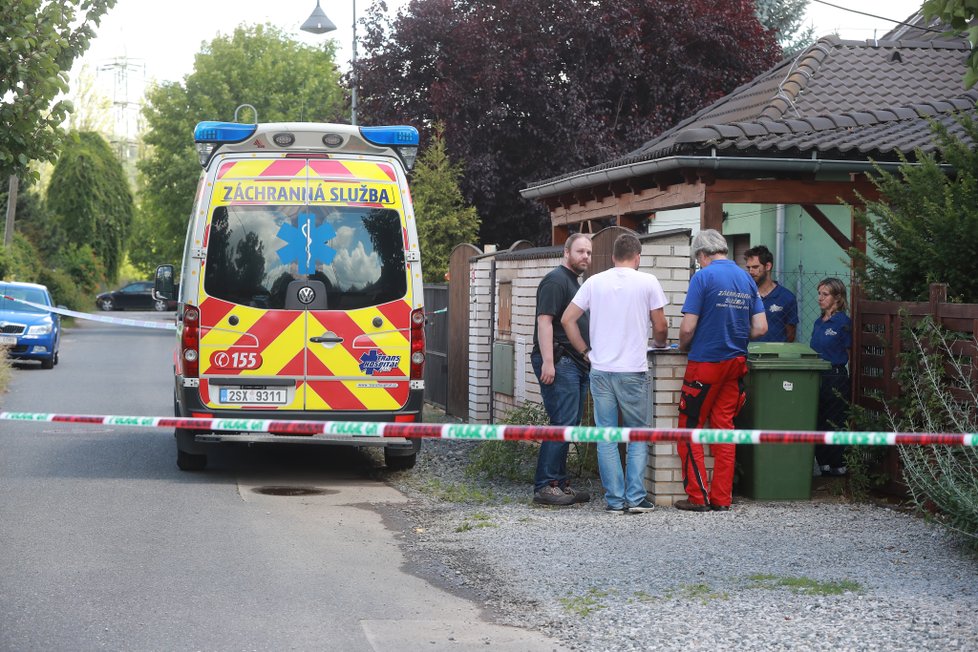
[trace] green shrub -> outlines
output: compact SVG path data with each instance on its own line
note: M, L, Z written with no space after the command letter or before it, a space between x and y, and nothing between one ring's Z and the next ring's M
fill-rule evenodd
M30 282L37 282L38 272L44 267L37 250L29 240L19 233L15 234L10 248L0 247L0 279L9 281Z
M951 432L966 433L978 431L978 395L970 378L971 359L964 359L954 351L961 349L954 342L964 340L972 346L978 344L974 337L949 332L927 316L918 323L905 326L903 336L906 344L898 371L898 379L902 389L900 398L888 405L888 416L892 430L912 432ZM899 451L904 465L904 477L915 505L922 511L929 512L936 508L949 528L963 535L972 547L978 549L978 449L967 447L937 446L902 446Z
M55 305L63 305L71 309L79 311L85 311L91 308L92 297L80 287L72 277L64 271L42 268L39 272L37 282L47 286Z
M539 443L534 441L484 441L471 451L467 471L468 475L492 478L504 478L514 482L533 482L535 475ZM596 473L596 447L592 444L572 443L567 465L569 475L579 477L593 477ZM550 425L550 420L542 404L528 401L506 413L501 423L511 425L534 425L543 426ZM586 408L583 424L591 422Z
M105 282L105 269L92 247L88 244L77 245L71 244L58 254L58 267L75 282L78 292L86 297L93 294L97 288ZM85 298L87 304L89 299Z

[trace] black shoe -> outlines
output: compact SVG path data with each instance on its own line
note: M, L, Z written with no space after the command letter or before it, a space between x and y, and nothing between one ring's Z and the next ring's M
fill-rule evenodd
M705 512L710 511L710 507L706 505L697 504L685 499L676 502L673 506L677 509L685 511L698 512Z
M605 507L604 511L606 514L617 515L622 515L626 513L625 506L619 507L613 507L609 505Z
M723 505L711 504L709 508L713 511L726 512L730 511L731 507L730 505Z
M627 512L634 514L645 513L649 512L654 511L655 505L651 503L648 499L643 499L639 504L627 507Z

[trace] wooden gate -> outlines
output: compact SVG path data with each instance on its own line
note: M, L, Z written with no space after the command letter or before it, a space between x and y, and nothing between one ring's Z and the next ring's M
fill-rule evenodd
M613 245L618 236L624 233L638 234L634 231L628 228L616 226L612 226L603 229L592 237L592 263L587 275L588 276L602 272L612 268L614 264L612 255L613 251Z
M448 355L447 398L446 413L464 420L468 419L469 400L468 391L469 365L469 310L471 285L469 259L482 253L478 248L470 244L459 244L453 249L449 263L448 318Z

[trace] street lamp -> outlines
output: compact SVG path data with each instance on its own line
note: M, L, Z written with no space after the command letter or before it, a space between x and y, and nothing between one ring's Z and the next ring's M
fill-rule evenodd
M357 73L356 69L357 57L356 16L356 0L352 0L353 14L353 30L351 72L351 125L357 125ZM336 30L336 26L329 19L321 8L319 0L317 0L315 8L309 17L301 26L300 30L315 34L322 34Z

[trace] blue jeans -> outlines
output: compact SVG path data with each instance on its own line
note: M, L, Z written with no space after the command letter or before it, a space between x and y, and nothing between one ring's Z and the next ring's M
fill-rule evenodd
M568 355L564 355L555 365L555 381L549 385L540 383L542 402L553 426L572 426L579 425L583 415L588 387L588 376L572 361ZM543 441L540 446L533 490L539 490L554 481L559 487L567 484L566 464L569 447L568 442ZM543 361L540 353L532 353L530 363L539 382Z
M649 384L647 372L605 372L592 369L590 375L595 425L599 427L617 427L619 409L622 413L622 426L644 428L649 427L650 409ZM628 442L624 474L616 442L598 442L597 449L599 471L608 506L617 509L637 505L647 497L644 481L648 456L648 446L646 442Z

